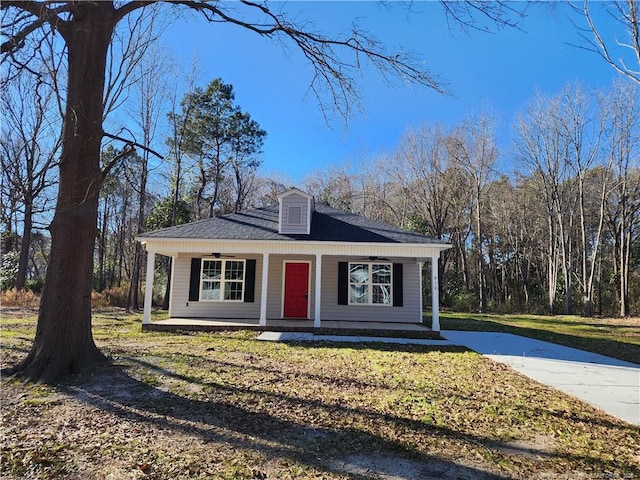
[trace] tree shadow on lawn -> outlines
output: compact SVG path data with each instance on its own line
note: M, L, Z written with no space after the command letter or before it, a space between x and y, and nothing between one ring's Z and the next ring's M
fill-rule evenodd
M624 342L612 339L605 339L579 336L528 327L504 324L492 321L470 317L466 318L442 318L442 330L453 330L507 333L549 342L568 347L584 350L606 356L633 363L640 364L640 345Z
M546 415L563 420L570 418L576 422L597 425L607 428L620 428L621 424L619 420L615 422L606 419L594 408L585 403L585 407L579 411L563 412L536 407L534 416ZM249 365L205 357L193 354L182 354L186 357L196 362L206 363L212 368L219 366L226 369L251 370L263 374L266 383L277 381L285 381L291 374L277 369L253 364ZM345 387L367 388L374 387L383 391L395 390L396 386L392 383L386 384L374 381L365 381L353 378L338 378L334 376L316 374L305 372L304 377L311 381L321 382L336 388ZM174 378L182 381L207 387L212 386L212 383L204 382L195 376L186 376L166 369L147 361L132 357L126 357L127 361L164 376ZM474 352L464 347L432 347L405 345L397 345L398 349L392 349L390 344L380 344L384 351L398 351L416 353L440 352L449 353L457 353ZM259 395L274 396L272 393L246 388L242 389L230 388L226 385L215 384L215 388L232 393L239 390ZM457 393L455 397L464 402L472 402L474 398ZM292 397L284 397L287 401L303 404L308 401ZM466 440L470 436L451 430L455 434L455 438ZM420 428L436 428L420 422L412 422ZM367 344L354 345L355 348L364 350L368 348ZM486 438L486 445L498 445L494 440ZM628 425L633 432L640 432L640 428ZM514 371L513 374L518 375L530 381L534 381L523 375ZM560 393L556 389L545 386L544 388ZM313 403L314 406L319 405L328 407L331 405ZM337 346L330 342L325 347L332 347ZM478 438L474 437L470 442L477 443ZM364 412L375 416L380 414L372 412ZM421 347L419 350L403 347ZM300 376L300 372L296 372L292 375ZM384 416L386 420L392 417ZM269 375L275 378L268 379ZM510 444L508 449L513 448Z
M480 451L488 464L499 464L503 455L518 456L517 464L526 456L536 463L544 458L568 459L565 455L524 446L520 447L486 438L467 434L441 426L436 427L422 422L361 407L352 407L316 400L305 399L286 394L200 381L206 392L206 400L190 398L151 386L132 377L122 367L110 367L101 373L64 388L69 394L81 401L127 420L150 425L184 435L192 435L207 443L217 443L253 452L274 462L286 465L293 461L300 465L335 474L370 475L391 475L386 469L396 464L395 479L470 478L481 480L499 480L509 478L483 470L477 461L462 460L458 462L425 453L410 445L366 430L374 424L382 433L391 429L401 438L417 435L424 440L439 441L444 438L460 451L452 451L463 459L462 450L467 449L467 457L472 458L469 449ZM193 379L138 359L138 364L152 372L193 383ZM266 410L251 409L234 401L238 396L243 399L250 395L254 401L268 406ZM578 462L599 463L603 459L575 458ZM301 418L292 418L288 412L306 412Z
M279 461L286 465L292 460L304 466L335 474L362 474L375 468L386 468L395 462L409 473L391 478L470 478L486 480L500 480L508 478L449 460L425 454L409 446L366 431L355 426L332 427L331 418L352 414L367 422L385 422L402 431L431 429L433 435L449 437L457 441L481 445L486 440L463 435L443 428L433 428L408 419L375 413L371 411L300 399L290 396L208 383L207 387L215 400L196 400L155 388L132 377L119 367L112 367L88 379L65 387L65 391L82 402L132 422L152 425L161 429L197 437L203 442L229 445L235 449L245 449L266 457L271 463ZM253 395L272 402L275 408L267 413L248 409L232 402L232 394ZM293 420L279 414L278 405L284 404L291 409L308 409L308 422ZM383 466L375 464L385 458L392 460ZM163 370L164 374L184 378L167 370ZM222 400L229 395L229 401Z

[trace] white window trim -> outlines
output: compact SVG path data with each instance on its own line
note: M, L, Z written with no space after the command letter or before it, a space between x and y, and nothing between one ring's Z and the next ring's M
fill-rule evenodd
M393 307L393 262L384 262L376 261L370 262L356 261L354 262L348 262L347 272L348 300L348 306L389 307ZM391 273L389 285L390 289L390 303L386 304L382 303L373 303L373 285L385 285L387 284L374 284L372 281L372 274L369 275L368 290L368 303L356 303L351 301L351 285L356 285L350 281L351 265L368 265L370 273L372 270L372 265L388 265Z
M217 303L221 302L228 303L240 303L244 302L246 274L246 259L222 259L213 257L201 259L200 281L199 290L199 302L210 302ZM209 282L216 281L218 280L205 280L203 277L204 267L206 261L218 261L222 263L221 277L220 282L220 288L221 298L217 299L210 299L202 298L203 286L204 281ZM225 277L226 266L227 262L242 262L243 264L242 293L241 298L236 300L229 300L224 298L225 284L228 283L240 283L240 281L234 280L226 280Z

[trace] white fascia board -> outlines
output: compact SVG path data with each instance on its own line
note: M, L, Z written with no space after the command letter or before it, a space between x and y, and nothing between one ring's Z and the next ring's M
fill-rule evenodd
M308 193L294 187L286 191L282 192L276 196L280 202L280 199L294 193L298 194L304 197L309 200L312 200L314 197Z
M212 253L210 252L260 254L264 253L288 255L287 254L311 255L315 254L343 256L384 256L426 258L432 258L440 255L441 251L451 248L451 244L435 243L387 243L365 242L352 242L280 241L276 240L258 241L247 240L193 239L172 239L168 238L158 239L145 238L144 243L146 248L160 254L174 256L180 253Z

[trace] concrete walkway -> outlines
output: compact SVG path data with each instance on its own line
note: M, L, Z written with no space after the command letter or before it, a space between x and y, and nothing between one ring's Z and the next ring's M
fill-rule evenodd
M538 340L505 333L456 331L442 331L441 335L455 344L467 347L496 361L507 365L526 376L576 397L616 417L636 425L640 425L640 365L635 364L593 353Z

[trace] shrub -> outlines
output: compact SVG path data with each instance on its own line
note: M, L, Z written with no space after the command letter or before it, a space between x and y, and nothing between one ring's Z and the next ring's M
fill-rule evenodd
M117 306L118 307L126 307L128 292L128 286L123 286L119 287L113 287L100 292L92 291L91 298L92 307L96 308L97 307L101 308Z
M10 289L13 285L18 272L19 252L15 251L10 251L3 254L0 264L0 289L4 291Z
M477 301L475 295L472 293L465 292L456 294L452 299L452 307L453 311L460 312L473 312L477 307Z
M44 279L41 277L37 277L39 278L30 279L26 281L26 283L25 287L32 292L38 294L38 295L42 293L42 291L44 284Z
M19 291L12 287L11 289L5 290L0 293L0 303L2 306L9 307L38 308L40 301L39 295L29 290L25 289Z

